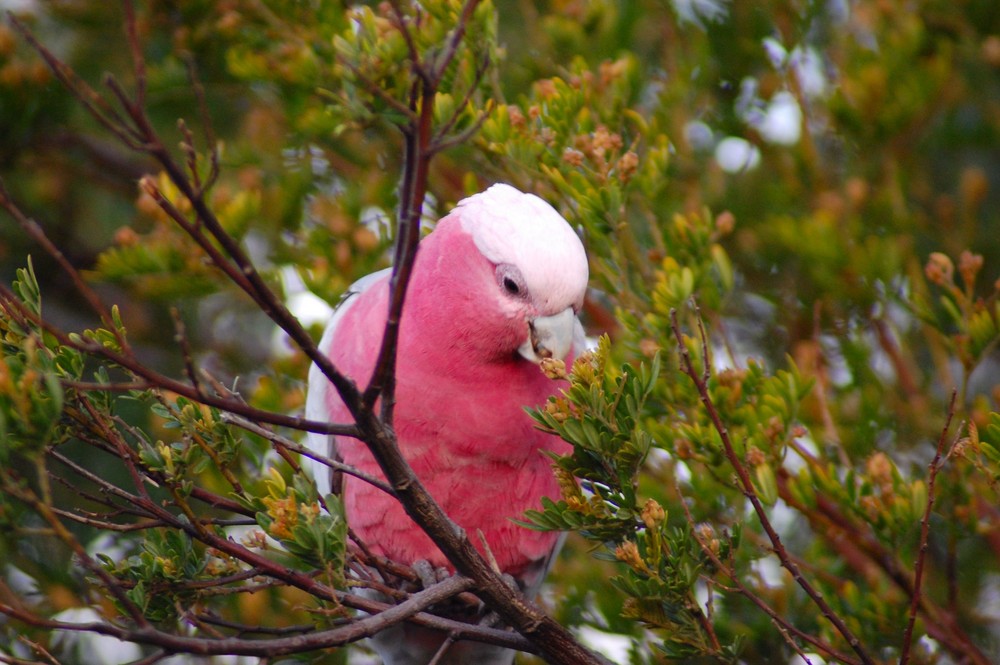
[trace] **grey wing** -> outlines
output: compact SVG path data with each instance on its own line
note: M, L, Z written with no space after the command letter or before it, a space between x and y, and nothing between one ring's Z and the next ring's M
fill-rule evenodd
M319 343L319 350L325 355L329 354L331 344L339 324L358 296L390 273L392 268L387 268L362 278L350 286L338 303ZM330 420L327 398L327 391L333 388L318 366L314 364L309 369L305 414L306 419L326 422ZM303 458L303 467L311 470L320 496L325 496L331 492L340 493L342 481L342 474L332 469L327 465L310 458ZM336 445L336 439L332 435L308 432L306 446L317 453L339 461Z
M538 594L547 575L551 569L563 546L569 532L563 532L559 536L553 548L548 555L533 562L523 572L518 580L518 585L526 598L533 601Z

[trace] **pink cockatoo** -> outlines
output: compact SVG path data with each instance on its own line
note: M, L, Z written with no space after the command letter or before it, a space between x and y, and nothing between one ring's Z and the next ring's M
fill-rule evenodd
M588 264L582 243L567 222L545 201L500 183L459 203L420 244L401 320L396 373L395 430L403 456L447 514L478 544L480 531L502 572L510 574L529 597L537 592L559 538L558 534L528 530L511 521L540 506L540 497L560 494L550 462L542 450L568 453L567 443L535 428L524 407L541 405L560 387L537 366L542 357L565 359L582 350L583 334L577 317L587 288ZM363 384L372 373L387 315L390 273L387 269L357 281L336 311L319 345L342 372ZM429 538L409 519L395 499L362 480L343 475L342 495L349 524L373 552L405 564L424 562L451 570L450 564ZM381 633L374 643L386 664L428 663L446 636L405 624ZM349 412L316 366L310 370L306 415L312 420L350 422ZM364 444L350 438L310 434L309 446L377 477L383 475ZM442 663L511 663L514 652L476 643L458 643L449 649ZM311 462L318 488L323 496L331 490L330 467Z

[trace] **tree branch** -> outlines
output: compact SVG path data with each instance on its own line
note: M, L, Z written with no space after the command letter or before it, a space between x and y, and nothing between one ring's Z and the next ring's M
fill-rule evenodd
M416 618L427 608L474 587L475 583L467 578L454 576L412 596L398 605L387 605L373 601L365 602L369 609L381 608L378 613L343 626L312 633L273 638L253 639L228 637L218 638L206 638L173 634L153 627L130 628L104 622L71 623L46 619L4 603L0 603L0 612L29 625L52 630L88 632L111 636L120 640L159 647L172 652L206 655L280 656L341 646L372 636L401 621ZM505 631L431 617L435 627L445 624L462 639L474 639L531 653L535 651L531 644L522 638Z
M551 662L584 664L602 661L577 643L567 630L513 592L488 565L457 526L451 522L419 482L400 454L392 429L395 366L399 323L418 245L423 201L426 194L433 137L433 102L443 74L456 54L478 0L468 0L444 50L434 64L432 80L416 81L410 96L411 125L403 128L406 156L400 196L400 229L391 283L391 298L383 342L376 367L362 397L352 380L339 373L264 281L238 242L227 234L203 197L203 192L167 150L149 120L142 105L145 90L143 56L134 37L134 25L127 26L137 79L137 93L130 98L113 77L105 81L125 114L118 114L90 89L76 81L65 66L33 38L28 38L70 90L84 101L86 108L128 146L152 155L192 208L197 224L190 223L183 215L170 215L224 273L252 299L328 377L356 421L356 427L328 425L251 409L235 400L204 393L200 386L170 379L147 368L128 353L111 349L85 338L72 338L35 317L27 317L71 348L106 359L160 389L261 422L342 435L354 435L367 443L407 513L421 526L503 620L528 637L532 644L499 630L504 637L435 618L418 618L404 609L385 616L411 619L464 639L480 639L540 653ZM170 526L313 595L369 611L383 611L386 607L333 591L302 574L279 566L251 551L175 515L138 495L128 498ZM151 629L135 631L100 624L93 629L168 649L220 649L211 653L237 653L238 644L208 647ZM363 629L346 627L330 643L365 636ZM0 290L0 302L17 309L16 298ZM379 631L388 619L374 617L364 625ZM382 398L381 419L375 415L372 408ZM124 455L125 465L135 465L130 456ZM136 20L129 9L125 22Z
M730 439L726 425L722 420L709 394L706 380L711 371L708 355L704 356L704 370L701 376L695 368L679 327L676 310L671 309L670 314L671 325L681 358L681 369L693 382L714 428L721 438L724 455L736 473L743 493L751 504L757 517L782 565L836 629L865 665L875 665L875 661L839 615L829 605L823 597L802 574L798 567L788 554L777 532L771 523L755 490L747 468L739 458ZM707 344L706 337L701 328L701 339L703 344Z
M906 627L904 631L899 660L899 665L908 665L913 638L913 632L922 596L923 575L930 532L930 520L935 501L935 482L942 465L941 460L956 406L957 391L953 390L951 396L944 426L938 440L934 456L928 466L927 492L928 496L921 522L921 527L917 555L914 566L913 589L910 598L910 605Z

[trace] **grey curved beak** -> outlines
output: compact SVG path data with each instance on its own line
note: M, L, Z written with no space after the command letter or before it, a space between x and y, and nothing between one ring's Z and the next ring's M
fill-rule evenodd
M545 358L564 359L571 349L575 337L576 316L571 306L556 314L545 317L537 317L529 322L529 336L518 349L519 354L526 359L536 363Z

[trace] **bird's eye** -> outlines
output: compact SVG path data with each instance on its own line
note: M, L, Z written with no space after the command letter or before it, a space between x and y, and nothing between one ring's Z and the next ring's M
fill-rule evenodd
M496 267L496 277L498 285L509 296L519 299L523 299L528 296L528 292L525 281L520 271L514 266L510 264L501 264Z

